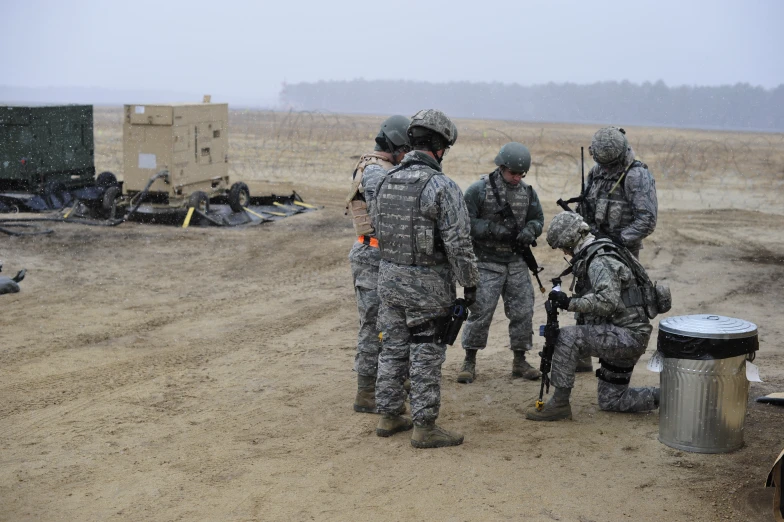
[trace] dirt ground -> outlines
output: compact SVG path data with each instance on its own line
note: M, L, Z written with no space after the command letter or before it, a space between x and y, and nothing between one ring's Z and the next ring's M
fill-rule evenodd
M658 227L640 256L654 278L671 284L675 304L667 316L709 312L746 319L759 325L760 349L756 360L765 383L751 385L744 448L731 454L705 455L677 451L657 442L659 413L623 415L598 411L595 376L579 374L573 396L574 421L540 424L525 420L522 413L538 395L539 383L512 380L505 317L497 312L487 349L479 355L479 379L468 386L454 382L463 355L459 343L449 349L443 371L441 424L466 434L463 446L436 450L413 450L405 433L385 440L374 435L377 416L352 412L356 378L352 370L357 320L347 255L352 243L351 223L342 215L343 186L303 186L305 200L325 207L318 211L247 229L182 228L128 223L113 229L58 224L54 235L22 238L0 237L0 255L9 273L23 267L29 271L20 294L2 296L0 368L0 520L400 520L663 521L770 521L772 492L762 487L772 461L784 446L784 408L759 404L753 398L784 389L783 333L784 215L748 210L662 210ZM655 336L634 374L632 384L654 385L659 377L644 368L656 345ZM549 278L565 266L556 252L540 247L535 251ZM544 323L543 298L537 297L534 324ZM548 220L557 210L547 199L545 210Z

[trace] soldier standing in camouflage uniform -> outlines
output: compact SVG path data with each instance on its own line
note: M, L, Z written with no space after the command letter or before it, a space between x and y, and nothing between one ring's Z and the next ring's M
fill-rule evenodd
M470 186L465 193L465 200L471 220L471 232L480 275L477 300L470 308L470 314L463 331L462 344L465 351L465 360L456 381L470 384L475 379L477 351L486 347L489 330L499 297L503 297L505 314L509 320L510 346L514 354L512 376L536 381L541 373L526 361L525 353L532 348L532 325L534 294L527 266L514 250L514 242L529 247L542 232L544 216L537 194L531 186L522 181L530 167L531 157L529 150L521 143L513 142L504 145L494 160L498 168ZM503 217L502 210L509 203L513 216Z
M575 295L570 298L564 292L552 291L549 297L560 309L576 312L583 325L561 327L553 355L551 381L554 386L554 394L539 412L534 406L525 414L529 420L550 421L571 418L569 398L573 386L578 359L587 356L599 356L601 367L596 373L598 378L598 405L604 411L633 412L654 410L659 405L659 389L654 387L630 388L629 383L634 366L645 350L652 330L633 270L643 270L639 264L633 269L618 252L621 247L606 239L596 239L580 216L572 212L562 212L553 218L547 234L547 241L553 249L559 248L573 257L571 262L576 284Z
M628 142L623 129L612 127L607 127L598 130L594 135L589 151L596 163L589 172L584 195L584 201L578 206L578 211L591 229L594 236L609 239L626 247L637 259L642 248L642 241L654 231L657 220L658 205L655 181L646 164L635 159L634 152ZM578 371L592 371L591 358L584 358L578 366Z
M377 290L381 299L378 324L383 333L383 343L376 384L376 407L383 415L376 430L377 435L384 437L415 428L410 443L419 449L458 445L463 442L463 435L442 429L435 424L440 408L441 367L445 359L446 345L439 342L438 329L456 298L455 281L464 288L464 296L469 305L475 301L478 273L470 236L470 221L461 190L453 181L442 173L441 162L447 151L457 140L457 129L444 113L436 110L422 110L413 117L408 133L413 151L404 157L399 168L392 170L384 177L371 210L379 242L381 257ZM405 399L403 383L410 360L410 402L413 421L399 415Z
M368 206L374 203L375 191L387 171L397 164L410 149L407 131L410 120L403 116L395 115L384 121L378 134L374 151L361 157L355 169L351 191L348 196L346 209L351 214L355 231L358 237L349 254L360 324L354 368L357 373L357 392L353 409L358 412L376 413L375 386L381 342L376 322L380 303L377 291L378 270L380 259L378 244L368 211Z

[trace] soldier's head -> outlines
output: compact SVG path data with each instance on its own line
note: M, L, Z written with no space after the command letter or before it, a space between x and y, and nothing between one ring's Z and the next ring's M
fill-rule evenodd
M407 131L413 150L429 152L440 164L448 150L457 141L457 128L443 112L433 109L418 111L413 117Z
M591 144L589 148L589 152L596 162L603 167L610 167L622 163L625 159L629 146L624 129L616 127L605 127L597 131L594 135Z
M386 119L382 124L378 134L375 139L376 145L374 150L389 153L392 157L394 164L398 164L404 155L411 150L409 138L407 132L409 126L411 122L409 118L401 115L395 115Z
M525 176L530 168L531 162L531 156L529 150L523 144L516 142L511 142L503 145L495 159L495 164L498 166L504 181L512 185L518 185Z
M554 249L560 249L570 255L574 253L575 248L590 231L590 227L585 223L580 215L574 212L563 211L552 218L548 231L546 239L548 244Z

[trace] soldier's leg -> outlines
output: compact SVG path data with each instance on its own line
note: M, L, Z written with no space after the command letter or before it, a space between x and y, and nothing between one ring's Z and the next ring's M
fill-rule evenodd
M375 413L375 385L378 363L378 358L381 348L377 319L380 302L376 286L378 274L378 267L365 263L351 262L359 320L359 329L357 339L357 352L355 356L354 369L357 373L357 393L354 403L354 411L369 413Z
M502 291L505 314L509 321L509 327L510 347L514 354L512 377L523 377L530 380L537 380L541 374L526 361L526 352L531 350L532 346L533 328L532 324L534 300L534 290L525 265L521 263L508 264L509 272Z
M659 388L651 387L630 388L629 384L634 367L647 346L647 342L642 342L625 329L609 325L603 325L604 330L601 334L601 343L598 347L601 368L596 372L598 380L597 388L599 408L606 411L629 412L649 411L658 407L659 399Z
M388 306L382 301L378 316L378 326L384 333L384 337L381 351L378 361L378 368L376 382L376 407L379 413L395 415L404 409L405 393L403 385L406 376L409 359L409 351L410 333L406 323L405 310L399 307Z
M506 277L504 269L491 270L479 268L480 279L477 288L477 301L469 309L469 316L463 326L462 339L462 344L466 354L462 368L457 379L459 383L471 383L475 378L475 359L477 351L486 347L490 326Z

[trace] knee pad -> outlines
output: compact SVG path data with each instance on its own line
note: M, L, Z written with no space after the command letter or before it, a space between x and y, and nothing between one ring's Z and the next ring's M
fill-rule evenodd
M633 367L622 367L614 365L600 358L600 367L595 373L597 378L605 382L616 385L626 386L630 383Z

